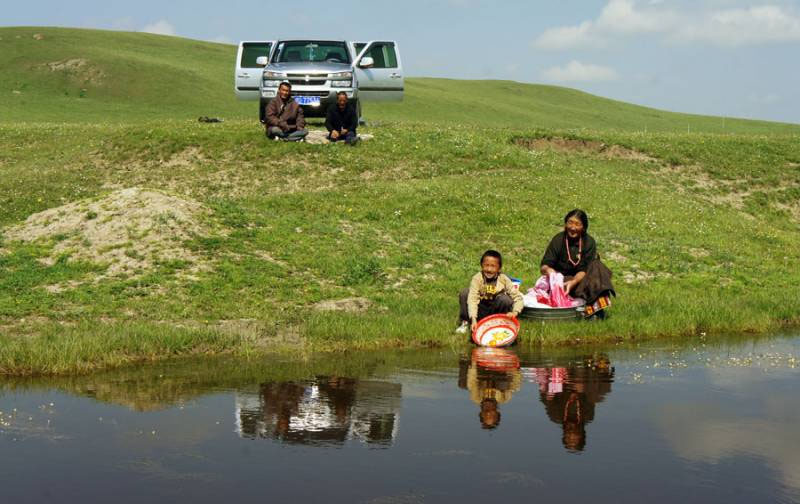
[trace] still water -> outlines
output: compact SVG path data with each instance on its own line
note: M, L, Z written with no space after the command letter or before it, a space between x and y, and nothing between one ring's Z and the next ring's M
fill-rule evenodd
M0 502L220 502L225 501L366 503L505 502L800 502L800 404L798 400L800 335L778 335L767 338L740 337L686 340L623 346L538 350L485 351L469 349L358 354L291 362L189 361L83 377L27 380L0 380Z

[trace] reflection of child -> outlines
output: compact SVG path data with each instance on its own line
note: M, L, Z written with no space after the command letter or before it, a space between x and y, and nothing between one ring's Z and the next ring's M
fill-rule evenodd
M479 355L473 354L472 362L466 372L466 387L469 391L471 400L480 406L479 420L483 429L493 429L498 426L501 418L499 405L510 401L514 393L520 390L522 381L520 370L516 367L504 369L491 369L481 366L476 359Z
M492 398L488 398L481 401L480 408L479 419L483 428L486 429L491 429L496 428L499 424L501 415L498 406L497 400Z
M461 323L457 329L458 333L467 333L468 329L475 330L477 321L487 316L499 313L505 313L511 317L515 317L523 310L523 296L508 276L501 272L502 264L502 257L500 253L494 250L487 250L480 259L481 271L473 276L469 288L463 289L460 293L460 317Z

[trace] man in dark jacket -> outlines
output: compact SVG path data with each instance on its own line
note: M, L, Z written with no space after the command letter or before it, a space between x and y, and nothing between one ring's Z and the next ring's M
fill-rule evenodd
M305 121L302 109L298 103L291 96L291 83L284 82L279 85L278 95L270 101L266 107L266 134L269 139L280 139L288 141L300 141L304 139L308 133L305 127Z
M332 142L343 140L346 144L355 145L358 141L356 130L358 123L358 117L354 106L349 103L347 95L344 91L340 91L337 95L337 103L329 105L325 124L329 133L327 138Z

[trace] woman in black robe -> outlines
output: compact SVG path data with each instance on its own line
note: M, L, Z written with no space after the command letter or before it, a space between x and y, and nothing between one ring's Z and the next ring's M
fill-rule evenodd
M583 298L587 304L589 314L597 314L600 319L606 314L602 311L610 302L609 295L616 295L611 280L612 273L599 259L594 238L588 234L589 221L586 213L580 209L573 209L564 216L565 229L553 237L546 250L540 264L540 272L547 277L554 272L561 273L564 277L564 290L570 296Z

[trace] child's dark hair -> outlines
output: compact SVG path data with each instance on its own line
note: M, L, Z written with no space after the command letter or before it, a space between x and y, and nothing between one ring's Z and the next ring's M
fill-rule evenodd
M502 268L502 257L500 253L500 252L491 249L486 251L485 251L481 257L480 262L481 266L486 257L493 257L497 259L500 267Z
M564 218L564 223L566 224L568 220L572 217L576 217L583 223L584 232L588 231L589 223L588 216L583 210L579 209L574 209L568 212Z

